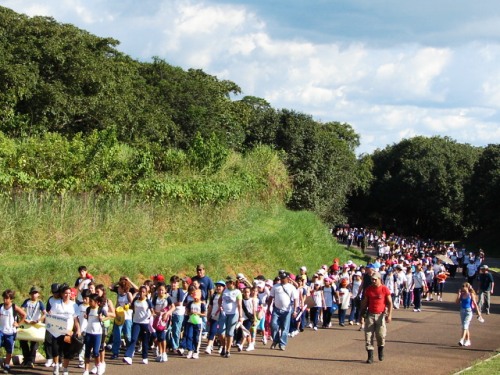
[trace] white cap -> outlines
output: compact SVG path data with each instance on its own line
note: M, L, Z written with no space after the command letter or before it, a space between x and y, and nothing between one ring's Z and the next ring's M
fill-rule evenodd
M301 270L305 272L307 272L307 270L306 266L301 266L300 269Z

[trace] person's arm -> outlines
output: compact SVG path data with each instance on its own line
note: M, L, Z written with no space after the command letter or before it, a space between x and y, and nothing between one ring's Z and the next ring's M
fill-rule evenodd
M368 299L366 295L365 294L361 302L360 312L360 316L363 317L365 316L366 311L368 304Z
M393 308L392 297L390 293L389 292L386 296L386 307L387 309L386 322L389 323L392 321L392 314Z
M107 299L107 307L108 305L107 313L106 317L109 319L116 317L115 309L114 304L110 299Z
M238 306L237 306L239 314L239 319L240 321L244 321L244 318L242 304L242 299L241 294L238 299L237 297L237 302Z
M494 288L494 282L492 282L491 287L490 295L491 294L493 294Z
M14 322L14 326L17 327L24 323L25 319L27 315L25 311L20 307L16 305L15 307L15 311L20 318L18 322Z

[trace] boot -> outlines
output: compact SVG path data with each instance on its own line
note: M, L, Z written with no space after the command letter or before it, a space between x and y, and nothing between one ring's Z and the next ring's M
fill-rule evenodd
M371 364L372 362L373 364L373 350L367 350L368 354L368 358L366 362L367 363Z
M378 357L379 361L383 361L384 355L384 346L379 346L378 349Z

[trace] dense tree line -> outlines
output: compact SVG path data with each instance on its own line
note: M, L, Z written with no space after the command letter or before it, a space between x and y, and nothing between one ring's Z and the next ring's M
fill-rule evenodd
M352 220L406 234L445 240L464 240L478 244L490 243L499 227L498 211L500 207L500 145L493 145L483 148L459 143L447 137L414 137L374 152L370 157L373 164L373 179L369 189L351 197L350 206Z
M90 189L121 192L138 187L138 181L154 174L158 183L167 178L172 179L184 162L194 165L208 163L201 169L205 175L216 172L231 151L245 154L262 145L267 145L279 152L291 178L293 190L289 203L290 208L313 210L330 223L344 220L344 210L349 192L366 184L367 168L359 168L355 153L360 138L348 124L316 122L311 116L284 109L274 109L262 99L249 96L237 101L241 89L236 83L219 79L200 70L175 67L156 57L149 62L139 62L120 52L117 40L95 36L83 30L47 17L28 17L0 7L0 128L6 144L15 139L15 151L4 159L3 190L14 187L42 189L46 186L64 186L69 190ZM54 139L66 148L51 156L61 168L59 181L51 172L54 168L33 168L12 162L24 144L29 144L29 155L35 159ZM208 160L193 152L200 145L212 145ZM68 151L76 144L86 151L81 153ZM81 177L82 171L92 174L92 179ZM120 172L120 160L125 164Z

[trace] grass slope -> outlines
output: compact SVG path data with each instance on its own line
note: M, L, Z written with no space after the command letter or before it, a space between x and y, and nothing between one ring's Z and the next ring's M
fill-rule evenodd
M165 207L134 202L114 201L102 202L73 198L63 202L0 202L0 245L3 250L0 255L0 284L2 289L13 288L25 296L31 285L37 285L47 292L52 282L75 282L78 265L86 265L99 282L110 284L124 274L139 282L156 273L161 273L168 277L175 274L192 276L197 263L205 263L208 275L216 280L241 271L251 278L261 273L270 278L281 268L296 273L301 265L306 265L311 271L337 258L361 262L361 254L349 252L342 246L338 245L327 229L314 214L307 212L292 212L279 205L270 205L241 201L222 207L205 206L199 207L181 205Z

